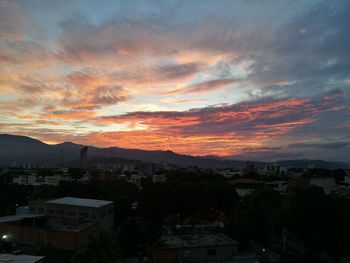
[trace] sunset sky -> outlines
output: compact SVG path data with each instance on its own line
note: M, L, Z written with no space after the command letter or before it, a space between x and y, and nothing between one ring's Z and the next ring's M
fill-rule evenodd
M102 147L113 146L154 150L171 150L182 154L230 156L237 158L267 160L305 158L350 161L350 1L283 1L183 0L179 1L53 0L0 0L0 133L26 135L49 143L72 142Z

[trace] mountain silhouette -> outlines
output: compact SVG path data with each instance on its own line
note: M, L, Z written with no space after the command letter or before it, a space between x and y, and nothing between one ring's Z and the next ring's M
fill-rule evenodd
M0 134L0 166L7 166L15 163L24 163L60 165L61 161L66 165L70 165L78 160L80 151L85 145L76 144L71 142L67 142L51 145L29 137L23 136L4 134ZM172 151L164 151L160 150L152 151L136 149L127 149L115 147L101 148L89 146L88 151L88 161L101 160L104 158L115 158L130 159L142 161L148 161L157 163L162 162L184 167L191 166L195 166L203 168L217 168L244 167L247 161L235 160L231 160L215 156L204 156L202 157L178 154ZM350 164L341 162L329 162L321 160L314 160L303 159L299 160L284 160L273 162L282 166L306 168L312 164L315 168L326 168L330 169L343 168L350 168ZM264 164L261 162L254 162L258 165Z

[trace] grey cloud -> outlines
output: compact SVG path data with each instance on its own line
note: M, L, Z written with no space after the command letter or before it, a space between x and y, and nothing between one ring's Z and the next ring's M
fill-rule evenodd
M350 142L345 142L341 141L343 142L337 142L319 143L302 143L290 144L289 147L298 148L314 148L333 149L337 149L349 146L350 144Z

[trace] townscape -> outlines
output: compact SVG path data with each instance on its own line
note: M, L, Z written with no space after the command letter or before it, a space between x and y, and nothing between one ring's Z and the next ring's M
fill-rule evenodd
M350 219L350 170L317 168L312 163L305 167L283 167L273 163L246 162L244 167L219 168L181 167L163 162L145 162L133 160L106 158L97 162L89 162L89 147L82 147L77 158L77 167L50 167L46 164L22 163L14 162L1 169L1 209L0 226L2 258L7 259L32 255L32 262L153 262L157 263L176 262L290 262L331 262L345 258L350 255L349 244L350 235L347 225Z

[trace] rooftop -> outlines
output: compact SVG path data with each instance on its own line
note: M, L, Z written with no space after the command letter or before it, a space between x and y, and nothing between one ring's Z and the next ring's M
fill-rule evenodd
M46 216L39 214L21 214L19 215L15 215L0 217L0 223L6 223L13 222L17 222L27 218L31 219L36 218L41 218ZM0 261L1 263L1 259Z
M65 198L61 198L47 201L46 203L53 204L71 205L75 206L79 206L92 207L97 208L105 206L113 203L113 201L102 200L90 199L81 198L69 197L63 197Z
M40 262L45 258L43 256L39 256L23 255L2 254L1 254L0 255L0 262L4 262L21 263L35 263Z
M253 179L247 178L242 178L238 179L230 180L230 183L235 184L245 184L256 185L263 184L264 182Z
M190 235L176 235L162 236L159 245L158 249L167 248L187 248L202 247L215 246L213 247L222 246L231 246L238 245L238 242L222 234L192 234Z

